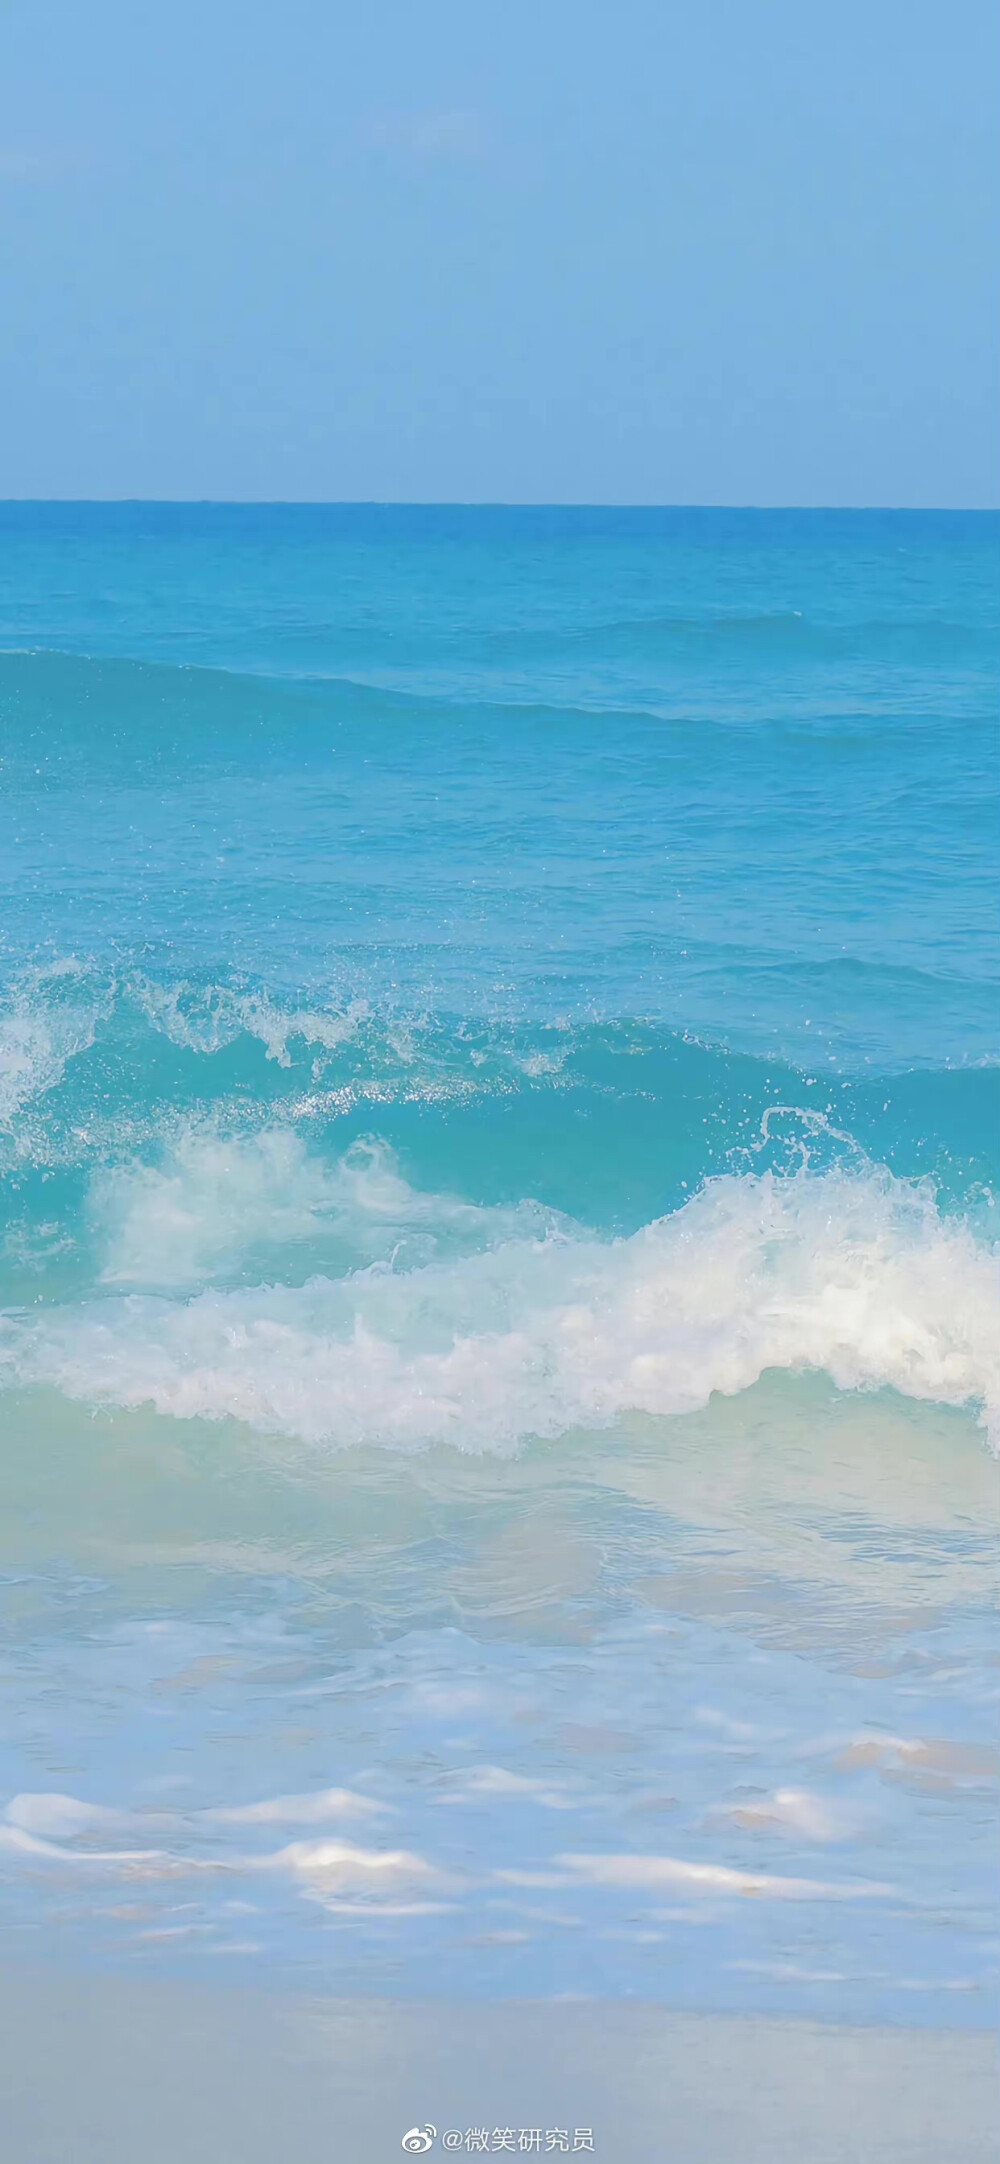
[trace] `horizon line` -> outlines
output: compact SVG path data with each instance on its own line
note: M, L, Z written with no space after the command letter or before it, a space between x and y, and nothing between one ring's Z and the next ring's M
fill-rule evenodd
M965 516L1000 516L1000 504L963 504L833 503L817 504L734 502L587 500L475 498L139 496L26 496L0 497L0 509L48 507L57 508L152 508L425 510L596 511L650 511L826 514L830 513Z

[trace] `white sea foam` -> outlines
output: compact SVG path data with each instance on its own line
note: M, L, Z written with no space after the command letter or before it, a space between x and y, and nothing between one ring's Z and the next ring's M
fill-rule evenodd
M11 1800L0 1828L0 1852L14 1859L79 1868L107 1868L131 1877L168 1878L187 1872L230 1871L290 1874L312 1898L327 1902L346 1896L379 1902L408 1889L421 1895L451 1888L453 1877L411 1849L369 1849L328 1836L289 1842L277 1850L246 1854L201 1852L157 1846L95 1847L91 1837L127 1828L134 1834L208 1830L217 1825L245 1827L278 1823L317 1823L341 1815L345 1791L324 1791L316 1795L279 1798L259 1806L193 1813L186 1821L175 1814L141 1813L88 1804L74 1798L55 1794L22 1795ZM365 1799L348 1797L350 1804L364 1804Z
M852 1830L852 1823L822 1798L805 1789L780 1788L768 1793L755 1790L741 1793L731 1800L711 1807L707 1815L708 1825L783 1836L815 1843L836 1842L848 1838Z
M482 1802L492 1805L500 1803L527 1803L553 1810L576 1809L582 1799L567 1794L564 1789L551 1782L517 1773L498 1766L484 1765L448 1777L446 1786L437 1800L446 1804L464 1804Z
M907 1738L881 1733L856 1736L839 1754L838 1764L842 1770L873 1769L884 1779L919 1789L929 1787L938 1791L995 1788L1000 1771L1000 1753L990 1745L935 1738Z
M134 1029L137 1019L178 1048L211 1057L244 1036L258 1040L267 1060L287 1069L304 1052L311 1056L314 1078L320 1076L328 1057L356 1039L370 1011L364 999L348 998L329 1009L283 1003L246 987L178 981L163 986L133 971L107 973L72 955L22 970L0 997L0 1134L13 1128L19 1156L46 1161L52 1153L52 1136L24 1117L60 1085L73 1063L90 1050L106 1024ZM91 1142L92 1132L107 1137L117 1128L139 1130L147 1123L135 1104L116 1117L105 1101L70 1127L75 1144ZM355 1084L354 1094L377 1096L387 1085L370 1080L367 1086Z
M73 1839L83 1834L110 1831L130 1822L131 1814L107 1806L97 1805L59 1793L21 1793L12 1798L4 1813L7 1822L26 1833L43 1839L62 1840ZM144 1821L147 1825L160 1823L159 1814L153 1814Z
M0 1019L0 1129L10 1126L35 1098L58 1085L68 1062L93 1044L97 1027L112 1005L113 986L96 995L81 964L70 958L28 972L16 986Z
M460 1252L401 1268L389 1262L337 1277L314 1275L306 1284L205 1291L185 1301L135 1292L4 1320L0 1334L0 1368L8 1382L45 1384L94 1405L149 1406L173 1417L234 1418L257 1429L326 1445L380 1443L410 1450L445 1440L471 1451L512 1448L521 1438L610 1425L628 1409L663 1416L702 1407L712 1392L737 1393L770 1369L825 1370L842 1389L892 1387L912 1398L978 1408L995 1429L1000 1421L1000 1304L996 1255L964 1225L941 1216L930 1193L882 1174L733 1175L713 1180L682 1209L626 1239L602 1241L563 1224L541 1232L542 1213L475 1212L446 1198L415 1198L400 1180L389 1213L440 1225L451 1211L461 1219ZM118 1220L122 1255L152 1235L163 1195L139 1183ZM399 1178L369 1166L359 1185Z
M255 1803L229 1807L211 1807L193 1815L204 1825L323 1825L344 1818L378 1816L388 1811L389 1806L349 1790L337 1788L268 1798Z
M157 1163L106 1168L91 1182L91 1213L103 1257L102 1282L161 1288L193 1287L263 1251L274 1264L286 1247L307 1243L311 1252L319 1246L340 1271L389 1260L396 1266L430 1262L441 1253L469 1252L506 1241L544 1237L561 1226L557 1214L529 1201L508 1209L484 1209L447 1194L420 1192L402 1179L391 1152L377 1142L359 1141L332 1165L310 1152L294 1129L274 1126L256 1134L226 1135L204 1124L181 1129Z
M13 1797L3 1813L8 1824L40 1838L62 1840L126 1829L139 1833L184 1828L272 1825L329 1825L342 1819L376 1816L387 1812L388 1806L346 1789L329 1789L268 1798L244 1805L187 1811L151 1809L137 1810L89 1803L75 1797L53 1792L24 1792Z
M578 1881L594 1886L655 1891L665 1887L680 1888L698 1895L719 1896L739 1895L765 1899L843 1901L891 1897L895 1891L890 1885L871 1881L824 1881L739 1870L719 1865L696 1863L674 1857L627 1854L567 1855L555 1859Z
M182 980L165 986L139 976L131 980L130 990L149 1022L177 1045L201 1053L213 1054L242 1034L251 1035L263 1044L267 1058L286 1068L291 1064L290 1044L297 1038L310 1048L330 1052L353 1038L369 1011L365 1000L350 1000L341 1010L282 1006L266 994L245 988L222 985L197 986Z
M446 1874L424 1857L409 1850L369 1850L339 1841L318 1840L294 1842L265 1858L253 1859L257 1869L287 1870L310 1883L316 1893L380 1893L403 1886L441 1887L451 1883Z

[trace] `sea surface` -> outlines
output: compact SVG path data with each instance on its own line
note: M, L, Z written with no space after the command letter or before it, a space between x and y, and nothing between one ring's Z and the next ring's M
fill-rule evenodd
M684 2008L954 2027L990 2021L996 1962L996 1439L1000 1433L996 805L1000 523L982 515L16 504L0 507L0 1177L0 1549L3 1644L0 1899L11 1949L70 1965L369 1996L638 1998Z

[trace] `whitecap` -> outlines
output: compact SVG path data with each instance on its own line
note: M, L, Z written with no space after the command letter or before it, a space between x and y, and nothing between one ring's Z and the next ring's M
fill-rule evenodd
M1000 1421L1000 1304L996 1255L964 1225L941 1214L930 1191L883 1174L835 1172L788 1177L746 1174L713 1179L682 1209L627 1238L603 1241L566 1224L544 1229L531 1214L514 1230L510 1212L468 1214L454 1199L412 1202L413 1219L432 1226L459 1212L459 1252L406 1268L381 1265L304 1283L207 1290L185 1301L136 1292L4 1319L0 1329L0 1372L9 1383L45 1384L92 1405L152 1406L175 1418L231 1419L317 1445L383 1444L406 1450L448 1441L467 1451L511 1450L521 1439L610 1426L625 1412L674 1415L703 1407L713 1392L735 1395L770 1370L825 1370L842 1390L892 1388L915 1399L976 1408L995 1432ZM401 1180L395 1213L412 1208ZM375 1181L399 1177L374 1167Z

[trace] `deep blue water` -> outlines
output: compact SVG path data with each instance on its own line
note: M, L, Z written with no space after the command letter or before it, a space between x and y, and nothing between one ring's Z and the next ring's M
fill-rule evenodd
M31 1936L63 1929L77 1959L202 1963L210 1953L338 1990L588 1991L929 2021L982 2020L993 1913L989 1629L994 1531L988 1427L1000 1418L996 1277L998 520L986 514L14 505L0 506L1 1008L0 1045L5 1563L13 1676L0 1847L13 1919Z

